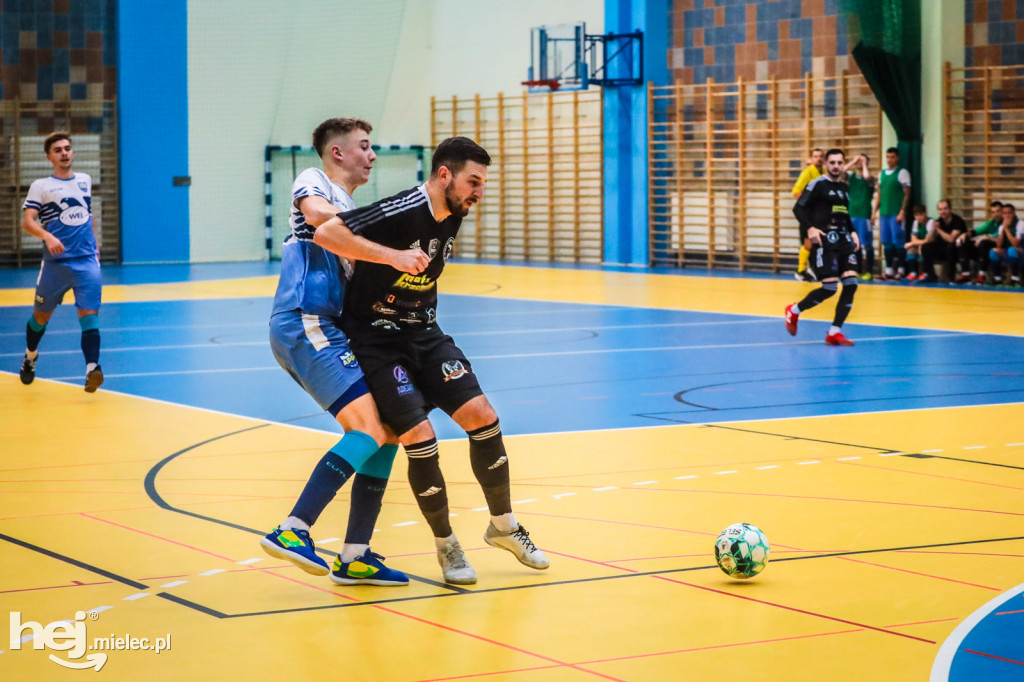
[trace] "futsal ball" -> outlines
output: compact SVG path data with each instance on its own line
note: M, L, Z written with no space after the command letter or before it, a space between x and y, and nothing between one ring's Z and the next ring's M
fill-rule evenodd
M720 533L715 543L715 555L718 566L730 577L742 579L750 578L763 571L769 560L770 548L768 540L762 531L754 525L746 523L734 523Z

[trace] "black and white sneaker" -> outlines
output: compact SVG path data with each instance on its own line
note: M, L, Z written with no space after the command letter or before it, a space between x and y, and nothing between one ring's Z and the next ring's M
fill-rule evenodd
M31 359L26 355L23 360L20 370L20 380L25 385L29 385L34 381L35 375L35 371L36 359Z
M514 554L521 563L532 568L541 570L549 568L550 563L545 554L536 547L525 528L521 524L514 531L508 532L500 531L491 523L485 531L484 540L488 545L506 550Z

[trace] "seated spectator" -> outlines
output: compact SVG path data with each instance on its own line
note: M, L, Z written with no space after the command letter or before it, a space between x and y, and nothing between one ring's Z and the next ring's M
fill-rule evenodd
M927 236L925 244L921 248L924 264L925 281L936 279L934 267L936 261L943 266L940 281L948 283L956 276L956 267L961 258L958 242L967 229L966 225L960 216L952 212L950 199L941 199L937 205L939 217L933 222L934 228Z
M1024 237L1024 220L1018 220L1015 211L1015 207L1008 203L1002 206L1002 214L1003 220L994 246L989 252L989 258L993 265L994 275L994 284L1000 284L1003 280L1004 264L1009 267L1011 276L1009 282L1012 286L1019 286L1021 281L1022 241Z
M980 226L968 230L965 236L964 246L970 251L970 258L974 261L977 272L972 269L972 275L976 275L978 284L992 281L990 251L994 247L1003 219L1002 213L1003 205L999 200L990 202L991 218Z
M908 281L913 282L919 280L923 282L934 281L934 276L929 277L927 273L920 272L921 264L921 250L929 235L934 229L934 221L928 219L926 207L919 204L913 206L912 212L914 219L910 229L910 241L906 242L905 247L907 258L906 262L907 272L906 277Z

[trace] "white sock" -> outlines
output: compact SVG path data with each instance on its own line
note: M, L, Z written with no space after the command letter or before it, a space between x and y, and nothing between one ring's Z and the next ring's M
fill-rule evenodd
M454 533L448 537L442 538L434 537L435 546L438 550L442 549L451 542L457 542L457 539Z
M29 360L33 360L33 361L37 358L38 354L38 350L34 351L30 351L26 349L26 356Z
M87 363L87 368L86 366L87 374L91 372L98 366L97 363Z
M791 311L794 315L798 315L802 312L801 311L799 307L798 304L794 303L791 307Z
M517 529L519 525L515 519L513 513L510 512L499 516L491 516L491 522L497 530L507 533L511 532Z
M365 553L369 548L369 544L353 544L345 543L340 555L342 563L350 563Z
M840 333L841 333L841 328L834 325L832 325L829 330L828 333L830 335L834 335Z
M299 530L310 531L310 525L295 516L289 516L285 521L281 523L279 527L283 530Z

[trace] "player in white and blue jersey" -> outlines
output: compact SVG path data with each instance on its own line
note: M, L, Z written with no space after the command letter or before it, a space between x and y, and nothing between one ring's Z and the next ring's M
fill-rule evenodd
M323 161L323 168L309 168L300 173L293 185L293 204L290 219L291 232L283 245L280 277L270 321L270 346L279 364L324 409L335 417L346 433L319 461L288 518L260 541L263 548L274 557L288 560L313 575L328 575L337 584L406 585L409 579L401 572L388 568L368 547L397 449L397 439L382 427L377 409L344 333L339 329L348 262L313 242L316 227L340 212L355 208L352 191L367 182L376 156L370 144L371 125L359 118L332 118L319 125L313 133L313 145ZM309 530L336 493L351 477L353 481L346 542L332 569L317 555ZM367 243L345 257L392 264L396 269L413 274L422 272L429 260L420 249L399 251Z
M82 333L81 346L86 362L85 391L92 393L103 383L103 374L99 363L100 338L98 320L102 289L98 252L91 211L92 180L90 175L73 171L74 154L70 136L64 132L53 132L44 140L44 151L53 168L53 175L33 181L23 206L23 230L44 242L43 257L35 292L33 313L26 327L26 350L19 375L23 384L30 384L34 381L39 344L54 310L62 301L68 290L73 290Z

